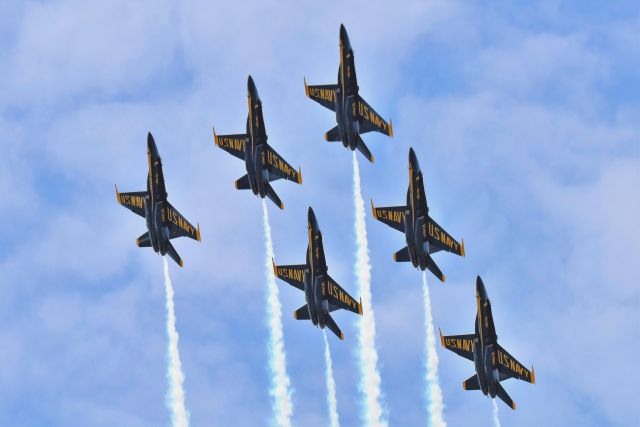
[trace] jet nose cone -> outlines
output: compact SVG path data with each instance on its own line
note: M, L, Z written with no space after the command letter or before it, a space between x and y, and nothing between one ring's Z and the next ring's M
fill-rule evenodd
M417 158L414 150L412 149L414 148L410 148L409 153L409 159L410 167L415 170L419 170L419 166Z
M147 139L148 150L151 155L155 157L158 157L158 151L153 137L151 133L149 131Z
M252 77L249 75L248 79L247 88L249 96L250 96L255 99L259 99L259 98L256 86Z
M488 299L487 293L484 285L482 280L480 276L477 276L476 286L476 290L477 294L480 298L484 300Z
M311 207L309 207L308 212L308 221L310 226L315 230L319 229L318 228L317 220L313 210Z
M341 24L340 29L340 42L342 46L348 49L352 48L351 47L349 38L346 29L343 24Z

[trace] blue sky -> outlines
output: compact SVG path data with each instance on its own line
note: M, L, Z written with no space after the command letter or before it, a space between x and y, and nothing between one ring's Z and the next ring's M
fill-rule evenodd
M276 258L281 263L300 263L306 246L306 209L312 205L322 226L331 276L355 296L351 154L339 145L326 143L321 135L335 125L333 115L304 97L303 77L313 84L334 83L338 67L338 24L345 23L354 47L361 95L384 117L393 117L395 137L365 136L377 163L360 163L364 198L381 206L401 204L406 194L408 147L413 146L421 163L432 216L454 236L465 238L467 258L438 254L436 260L448 278L445 286L430 277L434 322L447 334L471 333L474 323L474 277L482 275L491 299L501 345L536 372L537 385L509 380L504 386L518 405L516 413L499 406L504 426L632 426L640 423L635 387L640 381L635 365L640 347L640 199L640 12L637 2L463 2L453 1L357 2L129 2L117 0L105 3L62 1L0 2L0 131L3 153L0 157L0 285L0 426L168 426L164 295L160 257L133 244L145 223L116 204L113 183L125 192L144 189L146 133L152 130L164 161L167 188L172 204L202 229L202 244L180 239L175 245L185 261L184 270L171 265L187 403L193 425L267 425L270 419L266 349L264 254L260 199L232 187L244 171L242 163L212 145L211 126L221 133L242 132L246 117L246 77L251 73L261 94L270 144L294 166L301 165L305 184L275 183L287 210L270 209ZM426 425L423 376L424 338L420 272L391 260L391 254L403 246L403 236L367 217L383 392L390 426ZM293 320L290 313L303 304L302 293L280 282L288 369L294 389L294 425L327 425L322 336L310 324ZM438 348L446 419L450 426L490 425L491 403L479 393L462 391L461 382L473 373L472 363ZM341 343L331 337L339 412L343 425L360 425L355 318L348 312L335 315L347 338Z

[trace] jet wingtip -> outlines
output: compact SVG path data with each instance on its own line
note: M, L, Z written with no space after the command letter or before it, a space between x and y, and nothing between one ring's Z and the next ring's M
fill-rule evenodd
M511 409L515 411L516 409L516 403L514 402L512 402Z
M306 96L309 97L309 91L306 81L306 77L304 77L304 81L305 91Z
M445 347L444 337L443 336L440 327L439 330L440 340L442 347Z
M198 222L197 227L196 235L197 241L201 242L201 232L200 227Z
M275 262L272 256L272 264L275 277L276 275L277 277L277 270Z
M358 314L362 316L363 315L362 302L361 297L360 300L358 308Z
M534 384L535 384L535 373L534 368L532 365L531 372L531 383Z
M301 168L299 165L298 172L298 184L302 185L302 177Z
M182 259L180 259L179 264L179 265L181 268L184 267L184 263Z
M119 190L118 192L117 184L114 184L115 188L116 194L117 203L120 204L121 204L120 195Z
M389 136L392 137L394 136L393 130L393 126L392 119L390 119L389 122Z
M214 144L217 146L219 146L218 139L218 137L215 131L215 127L212 127L212 131L214 139Z
M443 284L446 282L446 275L442 274L442 276L441 280Z
M461 242L461 256L463 257L467 256L465 254L465 252L464 237L463 239L462 237Z
M284 210L285 206L283 202L280 202L279 208L282 210Z
M372 199L370 199L371 204L372 214L374 219L376 218L375 211L375 207L373 203Z
M340 340L344 340L344 333L341 332L340 335Z
M297 315L297 311L294 311L293 314L294 319L296 320L298 319Z
M467 386L465 381L463 381L462 386L463 384L463 389L466 390L467 390Z
M139 248L140 246L140 242L138 238L136 240L136 244Z

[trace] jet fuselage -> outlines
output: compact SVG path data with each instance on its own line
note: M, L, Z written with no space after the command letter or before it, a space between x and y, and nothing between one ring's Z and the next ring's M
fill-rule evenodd
M318 325L323 329L326 324L326 320L329 313L329 306L328 299L326 295L326 276L328 269L323 248L322 235L320 230L313 210L309 207L308 218L308 229L309 241L306 258L307 266L304 278L304 288L305 298L311 319L314 325Z
M144 205L146 224L152 248L157 252L164 256L166 254L169 240L169 235L168 216L172 214L169 211L162 167L162 162L153 138L149 135L148 140L148 153L149 172L147 182L147 190L150 198L144 200Z
M264 124L261 100L254 82L251 76L248 77L248 114L246 128L246 134L248 137L244 145L246 171L248 176L251 189L254 194L264 198L267 193L267 185L269 181L269 172L266 166L266 161L265 157L266 153L265 146L267 142L267 136Z
M497 386L500 378L496 360L497 346L497 337L495 330L491 309L491 304L484 286L482 282L478 281L476 287L477 313L475 325L476 339L475 337L473 346L474 358L474 364L480 387L484 395L488 394L495 399L497 392Z
M404 216L405 236L410 258L414 267L418 267L424 271L427 267L427 258L426 254L429 254L429 243L423 230L428 226L428 209L424 187L423 176L417 159L415 153L411 147L409 154L409 186L407 192L407 208Z
M359 106L358 99L358 87L355 68L354 54L345 28L341 25L340 32L340 63L338 71L338 86L336 92L335 103L336 119L341 140L344 146L352 150L356 150L359 140L360 128L358 118L358 110Z

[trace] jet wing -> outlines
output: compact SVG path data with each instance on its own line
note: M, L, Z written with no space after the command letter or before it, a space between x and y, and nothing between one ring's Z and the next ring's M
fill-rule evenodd
M388 123L362 98L358 96L358 119L360 127L360 135L372 131L376 131L392 137L393 135L393 129L391 121Z
M270 173L270 180L280 179L281 178L301 184L302 182L302 177L300 167L297 171L290 165L269 145L265 145L266 149L265 153L266 157L265 161Z
M443 336L440 330L440 338L442 346L451 351L469 360L474 361L473 348L474 344L473 343L476 336L475 334L461 335L447 336Z
M322 294L327 297L329 303L334 306L362 315L362 307L360 302L358 302L352 297L333 280L330 276L326 275L322 285Z
M144 191L140 192L136 192L120 193L115 186L116 193L116 197L119 204L125 207L135 213L145 218L144 200L148 197L148 192Z
M322 105L323 106L335 112L336 91L338 85L321 85L307 86L305 78L305 90L306 96Z
M531 372L527 369L504 349L498 343L497 346L496 355L497 359L496 364L500 373L506 376L504 379L509 378L516 378L534 384L535 382L535 373L532 366Z
M457 254L461 256L465 256L464 244L464 240L462 240L462 244L459 243L452 237L430 217L428 217L428 221L423 225L423 237L427 238L431 246L435 246L435 248L430 249L430 253L436 252L439 250L443 250Z
M217 135L214 128L213 132L214 140L216 146L226 151L236 157L242 160L245 160L244 149L244 142L248 135L243 134Z
M276 266L273 260L272 260L274 272L275 276L295 287L303 291L304 291L304 273L306 268L306 264L298 265L286 265Z
M372 213L374 218L380 221L401 232L405 233L404 222L404 211L406 210L406 206L400 206L388 207L376 208L371 200Z
M169 224L170 233L169 238L171 239L184 236L199 241L201 240L199 224L196 228L167 201L167 207L165 212L163 212L163 218L165 214Z

